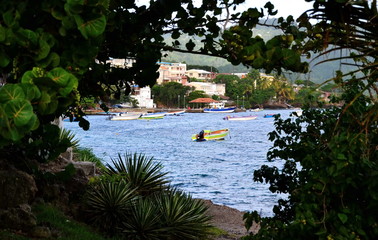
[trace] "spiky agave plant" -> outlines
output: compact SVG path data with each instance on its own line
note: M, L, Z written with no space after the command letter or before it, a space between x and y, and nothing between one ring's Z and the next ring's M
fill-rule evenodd
M156 201L150 198L141 198L136 201L136 203L131 210L129 217L122 222L121 230L121 234L127 239L152 240L159 240L166 239L168 229L164 228L160 220L160 208L156 205Z
M71 131L63 128L59 130L61 131L60 132L59 139L61 142L64 141L69 141L69 147L77 148L79 144L79 140L74 137L76 137L74 133Z
M134 203L138 198L134 189L124 181L113 182L111 181L101 181L96 184L91 185L86 197L86 206L89 217L89 221L93 223L107 233L112 235L116 233L121 222L127 218Z
M152 195L139 201L133 208L130 215L122 225L122 232L127 239L157 239L162 240L167 239L180 239L184 240L195 239L205 239L210 234L210 230L212 227L209 223L210 217L206 214L208 207L200 200L193 199L188 195L175 189L167 189L169 190L158 193Z
M206 213L208 208L203 201L197 199L193 199L190 195L174 188L170 188L169 191L165 191L164 193L156 195L157 204L161 210L160 220L162 225L167 229L168 239L204 239L209 234L209 230L213 227L208 222L212 219Z
M147 157L143 154L132 153L125 153L123 157L119 153L117 159L111 159L112 165L108 164L106 165L107 169L105 172L106 175L113 177L115 176L123 179L133 187L137 189L138 194L145 196L149 195L156 192L159 192L167 188L169 181L166 176L169 173L161 171L163 167L160 163L153 163L153 157Z

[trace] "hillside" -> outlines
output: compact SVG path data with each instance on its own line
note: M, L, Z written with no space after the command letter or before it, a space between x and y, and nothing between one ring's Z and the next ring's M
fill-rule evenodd
M235 66L230 63L225 59L217 57L208 56L196 54L183 53L175 52L163 52L167 55L162 61L175 62L180 62L185 63L189 65L197 65L212 66L217 68L220 73L233 73L248 72L251 70L245 66L241 65ZM303 58L303 61L307 61L310 62L310 72L306 74L288 73L284 73L287 78L293 81L300 79L305 80L310 80L316 83L321 83L335 76L335 71L339 70L341 66L339 62L328 62L323 64L317 65L315 64L324 60L324 58L320 58L313 62L312 59L307 59ZM272 29L267 27L258 26L254 31L254 35L260 35L263 39L267 40L272 38L272 37L281 33L281 31L276 29ZM185 42L190 39L188 36L184 36L178 40ZM169 35L165 35L166 42L171 43L172 41ZM201 44L200 39L193 39L192 37L192 41L199 45ZM341 69L344 70L349 71L353 68L349 67L345 67Z

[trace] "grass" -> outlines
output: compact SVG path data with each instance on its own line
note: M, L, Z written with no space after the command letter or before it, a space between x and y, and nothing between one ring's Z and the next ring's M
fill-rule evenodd
M56 235L49 238L48 240L56 239L63 240L117 240L117 238L107 238L99 234L95 230L88 226L82 223L73 220L67 217L60 211L52 206L48 205L38 205L33 207L33 211L36 215L39 227L44 225L48 226L51 230L57 233ZM0 239L5 240L30 240L31 238L26 237L21 234L17 232L13 232L2 230L0 233Z
M76 161L84 161L91 162L95 163L96 167L100 169L101 170L105 170L105 166L100 158L99 158L95 155L91 149L87 148L75 147L74 150L74 157Z
M55 208L49 205L38 205L33 208L33 212L35 212L38 220L38 224L43 224L47 223L50 228L58 231L60 235L58 239L63 240L105 240L106 238L97 233L87 225L78 222L66 217L64 214Z
M42 204L33 207L33 211L36 215L38 221L38 225L46 225L52 230L58 233L58 236L53 236L47 240L57 239L60 240L119 240L119 238L109 238L105 237L98 233L94 229L89 226L71 219L66 216L60 211L51 205L46 205ZM20 233L16 232L12 232L4 230L0 230L0 239L5 240L30 240L31 238L25 236ZM210 229L210 234L209 239L214 239L220 236L228 235L227 231L214 227Z

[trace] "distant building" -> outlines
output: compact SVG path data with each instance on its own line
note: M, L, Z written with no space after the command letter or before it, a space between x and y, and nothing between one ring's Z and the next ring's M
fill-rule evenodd
M186 75L190 78L195 78L199 80L208 81L213 80L215 78L216 74L212 72L207 71L200 69L191 69L186 71Z
M154 103L153 104L153 100L151 97L151 88L148 86L141 88L137 85L133 87L134 89L134 94L130 95L130 97L137 100L138 102L138 106L142 108L154 108L156 107Z
M159 62L158 64L160 65L159 69L158 70L159 74L159 78L157 79L157 83L160 84L170 82L177 82L182 84L186 84L187 83L186 70L186 64L180 63Z
M219 84L203 82L189 82L191 83L187 83L186 86L190 86L195 88L197 90L203 91L208 95L210 96L215 95L219 96L221 95L225 95L226 89L226 85L224 84Z
M106 61L106 63L110 63L111 68L112 67L119 68L128 68L132 67L132 64L136 61L133 59L129 58L127 59L111 59Z

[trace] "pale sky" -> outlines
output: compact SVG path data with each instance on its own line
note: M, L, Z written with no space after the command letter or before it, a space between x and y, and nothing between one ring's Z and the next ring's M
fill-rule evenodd
M295 18L299 17L301 14L307 10L312 8L312 3L309 3L304 0L270 0L270 1L278 12L276 16L274 17L288 17L286 16L291 15ZM246 0L244 4L243 5L244 8L257 7L262 8L268 0Z
M278 14L274 17L288 17L286 16L291 15L295 18L299 17L303 12L307 10L312 8L312 3L309 3L304 0L270 0L270 2L274 5L276 10L278 10ZM238 10L242 10L255 7L262 8L268 0L246 0L244 4L242 4ZM138 6L139 5L148 5L149 1L150 0L136 0ZM201 2L201 0L194 0L194 2Z

